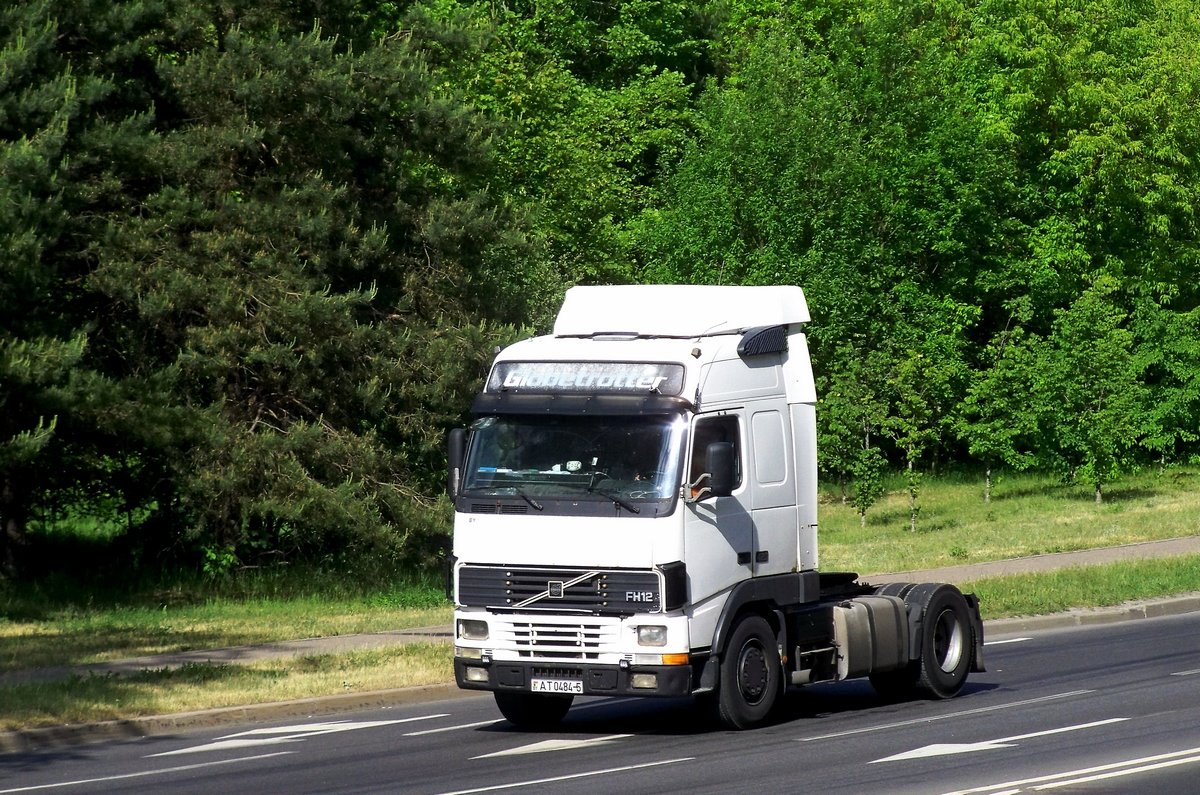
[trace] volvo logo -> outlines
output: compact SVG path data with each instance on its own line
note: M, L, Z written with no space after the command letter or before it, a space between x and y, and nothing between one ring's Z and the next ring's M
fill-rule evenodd
M547 586L547 594L549 598L556 599L561 599L564 595L564 581L548 581Z

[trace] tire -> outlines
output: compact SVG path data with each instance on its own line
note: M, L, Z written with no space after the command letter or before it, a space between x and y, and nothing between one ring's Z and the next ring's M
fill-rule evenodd
M750 614L740 619L735 628L721 660L718 690L716 702L718 719L725 728L737 730L750 728L764 721L775 708L783 689L781 664L775 634L766 620L762 616Z
M544 695L525 692L507 692L495 691L494 695L497 706L504 717L518 729L527 730L547 730L555 728L566 714L574 700L572 695Z
M876 691L884 700L899 701L920 697L935 700L952 698L961 691L971 666L974 649L974 639L966 600L955 587L942 584L924 584L915 586L892 587L889 592L882 588L877 591L880 595L902 595L908 604L909 611L921 617L920 657L901 669L869 674L869 680Z
M888 596L894 596L905 599L910 591L916 586L910 583L897 582L895 583L887 583L878 587L874 591L875 595Z
M920 601L912 605L913 609L921 611L923 632L921 640L921 657L916 661L917 675L915 685L918 695L932 699L946 699L956 696L964 686L971 664L974 647L974 639L966 600L955 587L947 585L916 588L911 596L919 593Z

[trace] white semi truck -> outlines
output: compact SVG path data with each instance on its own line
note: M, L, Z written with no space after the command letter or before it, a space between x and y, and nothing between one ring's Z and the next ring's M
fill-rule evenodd
M696 696L709 703L724 726L742 730L766 720L787 685L865 677L886 697L950 698L960 692L969 671L982 671L983 629L976 598L944 583L866 585L855 574L818 572L816 394L803 324L810 320L801 288L644 285L570 288L551 334L518 342L500 352L474 405L471 427L450 431L448 486L455 508L449 588L455 604L454 674L461 688L492 691L502 715L521 728L551 728L566 714L574 696Z

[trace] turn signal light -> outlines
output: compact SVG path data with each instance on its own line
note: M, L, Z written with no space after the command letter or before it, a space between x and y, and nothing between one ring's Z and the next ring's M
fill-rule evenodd
M689 664L689 654L685 653L662 654L662 665L685 665Z

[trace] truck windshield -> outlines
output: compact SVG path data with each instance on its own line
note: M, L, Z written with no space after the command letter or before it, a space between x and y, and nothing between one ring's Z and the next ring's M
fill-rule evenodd
M606 416L503 415L482 417L473 424L462 491L472 495L514 496L527 500L559 499L613 502L628 508L640 501L655 501L674 497L680 483L679 471L685 424L679 416Z

